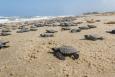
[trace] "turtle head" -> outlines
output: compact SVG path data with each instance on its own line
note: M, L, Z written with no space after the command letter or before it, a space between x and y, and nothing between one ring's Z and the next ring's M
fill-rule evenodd
M89 35L84 35L85 38L89 37L87 36Z
M112 31L105 31L108 33L112 33Z
M60 49L58 48L52 48L53 51L56 52Z

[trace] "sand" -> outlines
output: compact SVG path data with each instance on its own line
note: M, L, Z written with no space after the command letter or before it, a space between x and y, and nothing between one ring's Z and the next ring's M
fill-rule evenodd
M10 41L9 45L11 46L9 48L5 48L0 50L0 77L114 77L115 75L115 35L109 34L104 31L115 29L115 24L103 24L106 22L115 20L115 15L105 16L100 15L98 16L90 15L86 17L79 18L75 21L73 22L82 21L83 23L79 25L87 25L88 23L84 21L92 19L97 20L101 20L101 22L89 23L92 24L93 24L97 26L97 28L82 31L79 33L71 33L68 31L60 31L61 27L44 27L38 28L38 31L32 32L22 33L20 34L13 32L12 35L8 36L0 36L1 39L5 40ZM62 61L56 58L51 54L48 52L54 52L50 49L53 47L61 46L62 45L69 45L75 47L79 52L80 50L80 56L78 60L73 60L67 56L65 61ZM88 34L92 34L90 33L98 34L104 37L105 39L103 40L93 41L83 40L79 40L84 38L83 35ZM39 36L41 32L42 33L45 32L46 29L54 29L58 30L58 33L55 34L55 37L43 38ZM76 27L71 27L74 28L79 26L74 26Z

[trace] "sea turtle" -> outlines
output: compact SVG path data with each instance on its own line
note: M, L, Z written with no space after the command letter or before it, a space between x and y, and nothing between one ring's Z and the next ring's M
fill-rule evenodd
M80 26L79 29L84 30L90 29L90 27L86 26Z
M94 34L89 34L91 35L84 35L85 39L94 41L99 40L103 40L104 38L98 35Z
M0 41L0 49L8 46L6 44L10 42L8 41L4 41L6 42Z
M39 29L34 28L30 28L30 31L37 31Z
M115 34L115 30L111 30L113 31L105 31L108 33Z
M42 24L35 24L36 27L44 27L44 24L40 23Z
M27 28L23 28L18 31L16 32L19 33L27 32L31 31Z
M37 26L33 25L31 26L30 27L30 31L37 31L37 29L38 31Z
M86 25L90 28L96 28L96 26L94 25Z
M47 30L46 29L46 33L54 33L58 32L58 31L51 29Z
M42 37L54 37L54 34L52 33L43 33L39 35Z
M63 46L56 48L52 48L52 49L54 52L54 57L55 55L58 59L63 60L65 60L65 56L69 56L73 58L74 59L78 59L79 57L79 53L78 52L74 47L70 46Z
M11 33L7 32L2 32L1 31L0 36L4 36L11 35Z
M68 27L72 25L68 22L62 22L61 21L60 26L64 27Z
M33 25L31 26L29 27L31 28L37 28L37 26Z
M71 31L69 32L73 33L80 32L82 30L80 29L71 29Z

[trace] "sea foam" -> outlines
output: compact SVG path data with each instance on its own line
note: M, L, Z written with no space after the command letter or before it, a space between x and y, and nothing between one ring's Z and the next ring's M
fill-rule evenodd
M18 22L30 21L39 20L47 19L51 19L59 17L66 17L64 16L31 16L27 17L29 16L21 17L17 16L9 17L0 16L0 23L5 23Z

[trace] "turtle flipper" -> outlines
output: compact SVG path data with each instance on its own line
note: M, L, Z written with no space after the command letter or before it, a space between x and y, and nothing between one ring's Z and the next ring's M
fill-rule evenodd
M64 55L59 52L55 52L54 55L55 56L59 59L61 60L65 60L65 59Z
M108 33L115 34L115 30L111 31L105 31Z
M5 45L10 42L8 41L4 42L3 41L3 45Z
M101 40L105 40L104 39L103 37L101 37L97 39Z
M75 53L73 53L73 58L74 60L79 58L79 54Z
M106 33L112 33L112 31L106 31Z

